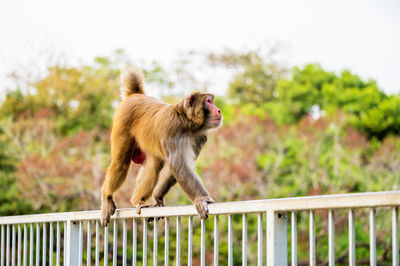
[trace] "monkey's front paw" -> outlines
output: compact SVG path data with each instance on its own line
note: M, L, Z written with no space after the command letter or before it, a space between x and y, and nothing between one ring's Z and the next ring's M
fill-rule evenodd
M112 198L113 197L108 197L110 198L104 199L102 200L101 213L101 225L106 227L109 222L111 215L113 215L115 213L116 207L115 203Z
M194 201L194 204L199 215L201 219L205 219L204 220L208 218L208 203L212 203L216 202L215 200L208 196L204 196L199 198Z

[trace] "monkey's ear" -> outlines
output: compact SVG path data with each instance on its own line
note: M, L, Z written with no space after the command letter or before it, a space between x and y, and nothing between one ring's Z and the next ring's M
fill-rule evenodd
M186 107L188 108L193 107L197 94L198 93L193 93L189 95L186 100Z

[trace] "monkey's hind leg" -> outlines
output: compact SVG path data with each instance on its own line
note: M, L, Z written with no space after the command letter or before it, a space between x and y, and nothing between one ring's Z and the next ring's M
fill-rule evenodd
M168 165L166 164L165 164L159 175L159 180L153 191L152 197L157 206L164 206L164 196L168 193L172 186L174 186L177 182L170 169Z
M127 136L121 134L118 141L114 142L111 153L111 162L107 170L106 177L102 189L101 217L101 222L102 226L106 226L110 220L110 216L114 214L116 209L115 203L113 199L113 194L122 184L125 180L130 164L131 157L133 144L134 140L132 140Z
M164 201L164 197L169 191L172 186L176 184L176 180L172 174L171 170L167 164L164 164L164 165L161 171L160 170L158 181L153 189L152 198L154 202L152 203L144 203L137 205L136 209L138 214L140 214L142 208L153 207L163 207L165 206Z
M146 203L146 201L151 195L157 183L158 179L158 175L163 165L162 161L152 156L147 156L145 164L140 170L137 177L136 185L131 201L132 206L136 208L137 213L140 214L141 208L148 207L153 207L157 204L150 203Z
M161 171L159 175L159 179L154 189L152 194L152 198L154 201L154 203L147 204L145 205L141 205L140 208L149 207L163 207L165 206L164 201L164 196L167 194L171 187L175 185L177 181L176 180L172 174L171 170L167 164L164 164L164 166ZM148 218L147 221L150 222L154 220L153 218ZM157 220L163 219L165 217L158 217Z

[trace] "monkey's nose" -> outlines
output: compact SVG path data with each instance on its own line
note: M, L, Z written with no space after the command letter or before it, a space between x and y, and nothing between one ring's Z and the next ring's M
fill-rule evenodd
M221 119L222 116L221 111L220 109L217 109L217 114L216 115L218 119Z

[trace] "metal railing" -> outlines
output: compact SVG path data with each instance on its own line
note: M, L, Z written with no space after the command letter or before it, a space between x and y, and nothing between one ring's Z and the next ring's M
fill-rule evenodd
M202 265L210 264L235 265L247 265L250 254L248 247L248 238L248 215L256 215L257 255L257 265L263 265L266 257L266 265L288 265L289 256L293 265L297 265L297 244L298 212L309 212L309 265L316 265L316 211L323 210L328 211L328 265L335 265L335 232L334 213L340 209L348 210L348 265L356 265L356 238L354 209L369 208L369 249L370 265L376 265L376 231L375 224L376 208L390 208L392 218L392 237L386 240L392 245L392 265L399 265L399 244L398 207L400 203L400 191L379 192L275 199L237 202L216 203L209 205L209 212L213 217L213 247L206 246L206 237L211 238L206 229L206 221L200 220L200 251L197 257L193 257L194 229L198 229L193 225L197 215L193 206L181 206L143 209L139 216L134 209L120 209L113 215L109 226L102 228L99 224L100 211L91 211L0 217L0 266L18 265L89 265L108 265L109 258L113 265L147 265L148 261L149 239L150 231L148 227L152 224L153 241L152 258L153 266L163 261L165 265L181 265L182 249L182 219L187 217L187 248L185 254L188 266L194 264L194 259ZM221 217L227 217L227 258L220 258L220 239L223 235L220 228ZM234 235L233 224L233 215L242 215L241 234L241 248L232 243L240 243L238 234ZM174 241L170 241L170 231L172 218L176 219ZM288 247L288 219L290 213L290 245ZM164 229L158 226L160 217L164 218ZM241 259L234 255L233 249L241 251ZM163 240L164 252L158 249L160 245L159 239ZM140 226L143 233L141 242L138 232ZM112 240L109 240L109 230L113 228ZM214 255L212 259L205 257L210 253ZM164 236L159 233L159 229L164 230ZM122 230L118 229L118 224L122 224ZM152 218L154 222L149 222L147 218ZM170 259L173 252L174 262ZM175 245L175 252L170 250ZM266 216L266 224L262 221ZM86 250L83 248L86 241ZM112 252L109 248L111 242ZM100 239L102 234L102 246Z

